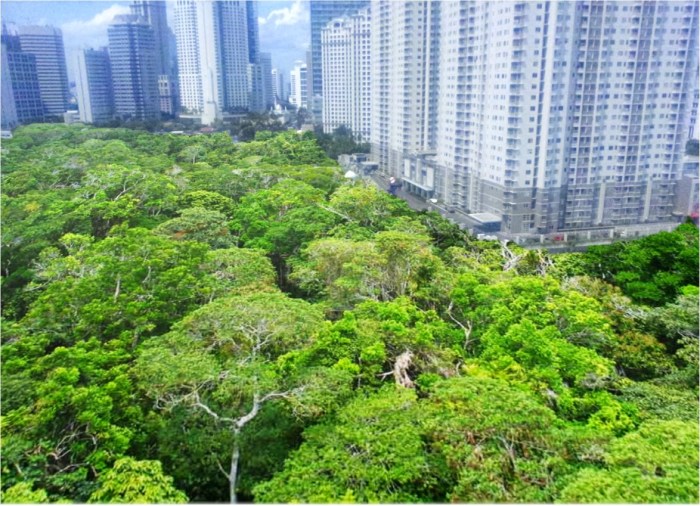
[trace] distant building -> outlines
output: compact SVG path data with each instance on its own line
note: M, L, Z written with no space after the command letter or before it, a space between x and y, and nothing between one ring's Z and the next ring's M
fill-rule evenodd
M369 0L311 0L309 5L310 11L310 53L308 61L308 76L309 82L308 101L318 105L310 111L319 124L322 118L323 90L321 32L332 19L342 16L354 14L360 9L369 5Z
M411 174L404 174L404 162L408 155L418 155L422 158L433 149L437 124L437 104L436 97L438 74L439 31L435 29L442 3L427 1L397 2L382 0L371 3L371 51L372 55L370 79L371 93L371 145L373 156L383 170L403 180L409 179L412 185L428 187L431 177L430 169L424 168L417 170L422 179L410 178ZM449 96L454 92L446 89L444 93ZM458 13L456 22L462 18Z
M96 49L88 49L79 51L77 55L77 64L76 89L80 118L81 122L99 124L109 122L114 116L114 104L113 87L109 54L107 48Z
M262 78L262 92L263 102L265 110L268 110L274 106L274 98L272 86L272 78L271 53L261 52L259 56Z
M487 213L501 218L501 231L505 236L525 238L563 231L592 231L674 221L674 190L681 173L683 150L693 126L698 74L698 3L694 1L544 1L480 2L471 0L398 2L375 0L372 4L372 153L384 171L403 179L405 189L419 195L436 197L448 208L465 213Z
M307 64L299 60L298 60L290 73L290 91L289 102L298 109L307 107Z
M18 120L12 86L6 44L1 44L0 66L0 98L1 102L0 107L0 129L5 130L15 128L18 124Z
M366 8L353 15L332 19L322 32L323 109L323 128L325 133L332 133L337 127L344 126L350 128L357 141L369 141L371 105L370 88L371 55L370 44L370 9Z
M125 15L116 17L108 29L109 53L114 91L114 101L115 115L122 119L143 120L158 119L160 115L160 108L158 84L158 70L156 66L156 47L153 29L144 17L133 15Z
M70 96L62 31L60 29L49 26L15 26L14 31L18 37L22 53L34 55L35 59L41 99L47 116L62 117L68 107Z
M1 77L1 97L2 129L8 129L13 128L19 124L44 121L45 110L41 98L35 56L21 51L19 39L16 35L10 35L3 24L2 32Z
M287 88L285 85L284 77L284 73L280 70L276 68L271 69L272 81L272 87L273 99L277 102L286 102L288 94L287 93Z
M172 51L172 41L173 35L167 23L166 4L165 0L135 0L131 6L131 13L145 19L153 30L155 43L155 65L158 77L159 105L161 112L170 115L176 114L178 106L178 89L174 61L174 55Z
M211 124L226 113L242 113L249 110L250 95L249 84L251 80L250 64L249 37L255 38L248 30L248 21L251 11L244 0L177 0L175 4L175 32L177 44L181 116L199 118L203 124Z

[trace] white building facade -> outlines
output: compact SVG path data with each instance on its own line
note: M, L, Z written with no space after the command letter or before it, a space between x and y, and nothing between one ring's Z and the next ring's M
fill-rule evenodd
M246 112L249 107L249 59L246 2L242 0L177 0L175 7L175 32L177 43L180 100L183 116L198 117L203 124L211 124L226 113Z
M425 9L407 13L408 6L378 0L371 7L386 15L373 14L373 55L379 55L372 71L373 100L372 151L384 169L404 179L404 187L418 194L439 198L450 208L467 213L491 213L501 218L501 231L511 234L535 234L672 221L674 187L680 175L682 153L692 124L692 101L698 85L698 4L691 1L482 2L463 0L439 3L427 22ZM420 109L418 92L400 81L421 74L400 59L403 52L423 59L425 69L432 78L423 98L438 112L434 116ZM408 27L420 20L434 29L432 38L427 32L408 35ZM438 72L430 73L430 54L437 55ZM407 112L417 123L412 129L406 120ZM401 111L401 103L412 105L411 110ZM418 133L421 118L428 127ZM403 168L394 160L402 155ZM424 148L423 155L412 150Z
M437 123L437 80L439 40L437 28L440 2L436 0L420 0L408 2L396 2L389 0L378 0L371 3L371 50L372 56L370 77L371 95L371 119L370 138L374 159L392 175L410 177L409 159L417 157L422 158L432 151Z
M325 133L331 133L340 126L345 126L351 129L356 140L361 142L369 140L371 111L370 82L371 59L370 38L370 9L366 8L351 16L345 16L331 20L321 33L323 96L323 128Z
M307 108L307 63L297 60L294 67L290 72L290 89L289 102L298 109L303 108Z

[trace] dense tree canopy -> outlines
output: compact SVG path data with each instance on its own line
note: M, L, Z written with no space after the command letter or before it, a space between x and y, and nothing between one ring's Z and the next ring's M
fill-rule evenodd
M228 135L156 135L140 130L43 124L21 127L2 145L2 502L217 502L233 500L269 502L698 502L698 230L692 223L646 238L556 255L503 243L479 241L435 213L415 213L402 201L366 182L345 182L337 165L323 153L337 148L340 141L308 133L258 131L250 142L234 143Z

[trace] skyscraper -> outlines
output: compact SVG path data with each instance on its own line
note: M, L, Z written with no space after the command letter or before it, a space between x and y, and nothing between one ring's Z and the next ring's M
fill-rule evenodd
M35 59L41 97L45 110L45 114L49 116L62 116L66 111L70 97L63 39L61 30L50 26L17 26L14 31L19 38L21 52L33 55Z
M77 55L77 66L76 87L80 118L83 122L96 124L105 123L111 120L114 114L114 102L110 60L107 48L96 49L88 49L79 51Z
M380 0L372 4L371 15L371 74L370 81L372 102L370 135L373 155L382 167L393 175L401 175L408 155L423 156L432 151L437 121L437 91L439 38L436 24L439 19L439 8L442 2L427 0L404 2L396 2L389 0Z
M286 102L287 98L287 90L285 84L284 77L284 73L280 70L276 68L271 69L272 79L272 87L273 97L275 101L280 102Z
M154 33L156 66L158 78L159 106L161 112L170 115L176 114L178 104L177 91L177 79L173 63L173 56L171 52L171 45L172 33L167 23L166 4L165 0L135 0L131 6L131 13L145 19L151 27Z
M261 68L262 80L262 97L265 110L269 110L274 104L274 97L272 89L272 78L271 57L271 53L261 52L259 55L259 59Z
M175 7L175 28L177 45L182 115L200 118L203 124L211 124L226 113L247 111L249 107L249 54L247 20L249 11L244 0L177 0Z
M636 224L671 221L674 185L679 176L682 152L691 123L691 104L697 85L698 4L690 1L481 2L462 0L438 4L437 14L425 22L432 33L402 39L410 16L395 16L402 9L390 2L375 1L377 30L373 35L373 53L381 55L373 69L373 103L372 148L383 167L404 179L406 188L424 196L435 196L457 211L495 214L501 221L501 231L513 235L536 235L562 231L610 229ZM421 98L412 87L400 86L401 72L393 62L404 51L421 56L423 71L432 76ZM417 126L423 121L426 127L420 133L408 123L401 103L411 104ZM422 114L420 102L432 104ZM427 6L438 2L410 2ZM414 12L425 19L426 10ZM404 25L396 39L397 25ZM428 70L437 61L437 71Z
M353 14L369 4L369 0L310 0L310 30L311 34L310 47L310 60L308 64L309 84L308 96L310 102L312 98L317 97L316 104L322 104L323 84L321 61L321 32L331 20L340 16ZM311 114L320 122L322 112L314 109Z
M6 45L3 43L0 48L1 52L0 57L0 98L1 102L0 107L0 128L4 129L12 129L18 125L18 120L14 97L10 72Z
M370 9L365 7L353 15L332 19L322 32L323 106L323 128L325 133L331 133L340 126L345 126L351 129L356 140L361 141L368 141L370 132Z
M2 128L13 128L19 124L44 121L45 110L41 97L35 56L21 51L19 37L9 33L5 25L3 25L1 40L2 52L1 56L2 74Z
M290 91L289 102L298 109L307 107L308 80L307 79L307 64L300 60L298 60L290 73Z
M114 87L114 101L115 115L123 119L142 120L158 118L160 110L158 84L158 76L156 64L156 47L153 29L144 17L132 15L125 15L116 17L108 29L109 51L112 79Z

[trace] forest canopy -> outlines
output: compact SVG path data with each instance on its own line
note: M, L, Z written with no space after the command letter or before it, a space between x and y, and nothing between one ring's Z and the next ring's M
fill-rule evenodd
M506 243L479 241L434 212L416 212L386 191L362 182L347 182L311 132L259 132L251 142L234 143L227 134L184 136L131 130L43 124L21 127L2 146L2 502L11 502L519 502L698 502L698 230L692 223L646 238L555 255Z

